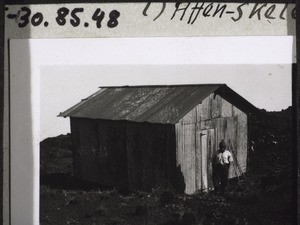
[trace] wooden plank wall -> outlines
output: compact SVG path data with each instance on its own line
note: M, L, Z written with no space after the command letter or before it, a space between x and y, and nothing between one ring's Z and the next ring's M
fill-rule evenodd
M149 190L164 180L176 183L175 176L182 178L183 188L187 194L191 194L200 189L204 189L203 176L208 176L208 188L212 187L211 176L211 157L218 148L218 144L223 138L226 142L228 147L237 157L241 169L245 172L247 159L247 116L242 112L219 96L212 94L183 117L175 126L171 125L117 121L94 120L90 119L71 118L72 139L74 144L74 167L76 174L85 179L109 185L125 185L133 189ZM204 160L201 146L207 143L211 142ZM230 170L230 177L235 177L237 174L233 167ZM208 136L201 141L201 134L205 131ZM201 168L207 167L206 172Z
M97 180L96 174L91 172L97 170L97 165L94 163L92 147L94 139L95 139L93 131L96 129L96 124L91 124L89 120L84 123L82 123L80 119L75 118L71 118L72 136L73 149L74 167L75 173L81 178L85 178L90 181L94 181Z
M126 186L132 189L149 190L164 181L168 181L174 185L175 181L176 166L175 135L175 129L174 125L170 125L143 123L138 123L122 121L113 121L71 118L72 139L74 146L74 166L76 174L80 177L87 180L97 182L104 185L115 186Z
M129 123L127 129L127 147L128 171L129 187L132 189L150 190L157 185L163 182L169 182L174 185L175 181L176 165L175 136L175 129L173 125L154 124L146 123Z
M126 140L126 122L122 121L113 121L97 120L97 131L98 147L99 145L98 152L96 149L95 155L97 156L98 162L102 162L104 166L106 166L108 176L107 174L106 178L102 172L102 177L105 177L106 184L113 185L127 186L128 182L127 173L127 163Z
M208 188L212 188L211 173L212 173L211 164L212 155L217 151L219 142L224 139L230 151L232 151L237 157L239 164L244 172L246 171L247 151L247 115L218 95L211 94L201 103L187 113L175 126L176 132L176 148L177 166L181 168L185 183L185 193L191 194L205 186L199 177L208 176ZM201 147L204 143L201 143L201 138L203 141L214 140L206 157L207 165L207 174L203 170L206 166L202 165L204 161L202 160L203 154ZM229 176L231 178L241 174L231 165ZM208 136L208 139L202 139L200 134L205 131Z
M78 118L72 118L71 121L74 162L75 173L80 177L86 180L97 182L104 185L115 185L126 186L128 182L127 175L127 166L126 143L126 130L125 124L121 122L115 123L111 123L107 121Z

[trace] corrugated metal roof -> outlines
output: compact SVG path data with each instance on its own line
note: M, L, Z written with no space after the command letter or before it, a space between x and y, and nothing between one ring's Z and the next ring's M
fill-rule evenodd
M139 122L164 123L175 124L188 112L198 104L202 102L208 95L223 87L229 88L223 84L212 84L210 85L189 85L167 86L143 86L121 87L114 87L102 88L97 92L59 115L65 117L75 117L96 119L117 120L125 120Z

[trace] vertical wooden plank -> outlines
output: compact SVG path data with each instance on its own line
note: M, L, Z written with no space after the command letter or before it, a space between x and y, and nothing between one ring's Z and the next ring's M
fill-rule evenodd
M201 110L203 109L201 109L203 106L203 102L199 104L196 106L196 122L199 123L201 122Z
M175 144L176 154L176 166L178 165L180 161L179 158L180 157L179 154L180 147L179 146L180 143L179 138L180 138L179 135L179 127L178 123L176 124L175 125L175 140L176 146Z
M201 135L201 148L202 158L201 162L202 172L202 190L205 191L208 189L208 185L207 168L207 138L208 133L207 130L202 130Z
M128 187L128 170L127 153L127 132L126 127L128 122L126 122L124 121L122 126L121 137L120 136L121 141L120 144L122 148L122 151L121 160L123 164L121 165L123 166L118 169L120 172L120 170L123 171L119 174L122 176L122 181L124 186Z
M225 135L224 128L225 125L224 120L223 118L218 118L216 124L217 122L217 136L216 143L218 147L220 141L225 139Z
M185 193L187 193L187 189L188 177L186 175L187 168L186 157L187 159L185 144L186 140L185 139L187 135L185 129L185 125L184 127L182 123L182 173L184 178L185 188Z
M236 125L236 121L234 117L228 117L223 119L226 120L227 127L226 125L225 141L227 148L232 154L236 156L237 150L237 142ZM229 170L229 178L232 178L237 176L238 175L235 167L232 165Z
M189 158L188 150L188 146L189 142L188 138L189 136L188 129L188 125L183 125L183 172L185 183L185 193L188 194L189 194L190 184L190 182L188 174L188 156Z
M192 140L190 152L191 156L191 160L190 165L191 165L190 169L191 177L191 192L192 194L195 193L196 189L196 178L195 174L196 170L195 160L196 148L196 124L193 124L191 128L191 138Z
M97 164L93 156L94 156L94 152L91 136L95 135L95 127L96 125L92 123L92 120L88 119L84 119L80 121L80 139L79 137L80 145L80 154L81 168L80 175L83 179L91 181L99 182L98 178L99 178L95 173L95 171L98 171Z
M150 187L164 180L168 179L167 169L168 163L167 159L168 157L167 155L170 143L169 142L169 133L172 132L171 125L163 124L154 124L150 127L152 127L150 131L152 134L151 147L150 151L152 152L148 156L152 158L152 164L151 162L150 168L152 167L152 172L151 179L149 179L150 185L149 184ZM153 168L151 165L154 165Z
M208 179L207 185L209 190L213 188L212 177L212 158L215 151L214 147L215 145L215 129L209 129L207 133L208 133L207 142L207 181Z
M175 148L174 142L175 140L175 126L173 125L165 125L166 129L165 130L165 142L163 156L164 159L162 167L163 165L164 167L164 172L163 176L165 176L173 185L174 183L174 175L176 168L176 152L174 152ZM173 148L173 152L172 150Z
M143 187L143 175L145 172L145 167L144 163L145 157L144 157L146 149L143 147L148 145L147 141L149 137L147 137L148 133L149 130L143 131L142 132L141 126L142 128L142 124L141 123L135 124L137 123L134 124L135 130L134 129L135 135L135 147L136 169L140 172L137 172L138 185L137 189L142 189ZM146 136L147 138L147 139L145 138Z
M176 147L176 135L175 126L173 123L172 125L168 125L168 133L167 150L166 154L167 166L167 174L168 178L170 181L174 186L176 189L176 180L177 182L176 175L176 165L177 161L176 156L177 152ZM179 181L181 181L180 176L178 179L178 180L179 185L183 184Z
M85 166L86 162L85 163L86 158L86 154L87 146L85 134L86 134L85 125L84 127L85 121L79 121L79 130L80 128L79 135L80 149L79 153L80 159L80 169L81 167L80 174L80 178L86 179L85 176L85 170L86 170Z
M88 128L88 141L89 145L87 152L87 157L90 163L90 167L89 171L86 172L90 173L87 175L92 178L90 180L97 181L101 180L101 177L100 177L98 172L97 171L99 170L98 166L99 162L97 156L98 156L98 152L99 146L97 128L97 124L96 120L89 120L87 124L88 125L87 130Z
M182 129L182 125L181 121L175 125L176 139L176 166L181 166L182 162L183 145Z
M201 154L201 123L197 123L196 128L196 139L195 156L195 180L196 190L200 190L201 188L202 180L201 159L202 159Z
M225 99L221 98L221 102L222 106L221 111L221 117L232 117L233 115L233 105L227 101Z
M197 121L202 121L209 120L211 117L211 113L210 100L210 96L209 96L203 100L201 104L197 107Z
M97 172L94 171L94 173L97 173L99 177L99 182L106 185L110 182L109 179L110 174L109 167L108 153L109 149L108 143L109 143L108 135L109 123L108 121L101 120L97 120L97 139L98 143L97 156Z
M221 116L222 103L221 98L220 96L213 94L211 94L210 97L211 105L210 103L211 111L211 118L220 118Z
M70 118L71 130L72 145L73 159L73 167L75 175L78 176L80 175L80 141L79 143L80 138L79 133L80 131L78 122L77 118Z
M177 165L176 172L177 186L178 190L185 192L186 190L186 181L185 170L186 165L185 160L184 138L184 128L181 120L180 122L176 124L177 140L177 162L176 167Z
M108 127L108 131L103 135L107 136L107 141L106 145L108 149L107 152L107 163L110 176L109 177L109 182L113 185L118 185L127 186L127 164L126 141L126 132L125 125L124 121L107 121Z
M184 176L186 177L185 181L186 185L186 192L187 194L191 194L195 192L195 124L185 124L184 127L184 148L185 156L184 161L185 166L184 171Z
M187 113L182 119L183 124L187 124L196 123L197 119L197 110L195 106L194 108Z
M141 180L141 169L140 164L141 158L139 148L140 134L138 131L138 124L136 123L128 122L126 129L127 136L126 140L127 152L128 172L128 184L130 189L132 190L139 189L141 185L140 186Z
M150 145L151 146L149 150L150 151L149 155L152 159L152 163L148 165L150 166L149 172L152 167L152 173L149 180L150 184L150 187L154 185L155 183L159 183L163 180L167 180L167 160L168 144L169 146L168 140L168 136L170 131L172 130L168 128L172 126L171 125L161 124L153 124L150 129L151 135L148 135L152 137ZM151 166L154 165L154 167Z
M128 169L127 167L128 175L128 187L133 190L135 186L133 174L134 174L134 165L133 148L132 139L133 135L132 134L132 129L130 121L126 126L126 137L127 135L126 141L127 153L127 157Z
M196 188L196 172L195 161L196 141L195 137L196 133L195 126L197 119L197 107L194 107L190 112L185 115L182 119L183 124L184 128L184 148L183 146L184 154L184 173L186 188L186 192L187 194L191 194L195 192Z
M247 165L247 160L248 142L247 136L248 131L247 126L247 115L244 113L237 117L237 141L238 139L237 146L238 151L237 154L237 159L243 173L247 172L246 171Z
M139 124L139 131L141 135L140 138L139 150L141 155L141 164L140 162L141 170L141 187L143 190L147 190L153 179L153 171L151 170L155 170L155 165L156 167L154 160L152 156L153 153L151 151L153 139L153 128L152 124L148 124L147 128L146 126L145 128L143 124Z

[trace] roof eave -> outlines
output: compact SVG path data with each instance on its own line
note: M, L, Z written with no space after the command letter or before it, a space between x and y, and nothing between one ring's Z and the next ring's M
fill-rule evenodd
M248 114L249 113L256 113L260 110L252 104L240 95L226 85L225 84L223 85L214 92L219 95L223 98L229 102L234 105L242 111Z

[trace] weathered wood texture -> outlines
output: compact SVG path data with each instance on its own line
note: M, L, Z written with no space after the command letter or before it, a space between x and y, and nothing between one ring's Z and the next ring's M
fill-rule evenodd
M219 142L224 139L228 148L234 156L235 160L235 165L230 167L229 177L231 178L240 175L240 167L242 172L246 172L247 152L247 115L218 95L211 94L203 102L192 109L176 124L176 146L177 166L181 168L182 173L184 177L185 187L185 193L191 194L198 190L206 190L212 188L212 167L211 163L213 154L217 151Z
M167 180L174 184L175 180L176 166L175 135L174 125L168 125L119 121L98 120L88 119L71 118L72 136L74 147L74 163L75 173L84 179L97 182L105 185L122 186L126 186L132 189L149 190L161 182Z
M124 123L113 123L106 121L87 119L71 118L71 129L73 146L74 166L75 173L80 177L87 180L97 182L106 185L127 185L128 181L127 176L127 168L126 137L126 128Z
M97 120L81 118L71 118L71 128L74 147L74 166L76 174L85 179L108 185L116 185L127 186L131 189L149 190L161 182L167 180L176 186L182 186L185 193L191 194L198 190L208 190L212 188L212 167L211 163L213 155L217 150L219 142L224 138L228 148L233 154L239 168L231 166L229 177L231 178L240 175L240 167L242 172L246 172L247 152L247 115L219 96L211 93L203 102L192 109L175 125L169 124L159 124L122 121ZM182 179L183 185L177 182Z
M128 123L127 130L128 175L129 187L133 189L149 190L159 183L167 180L174 184L175 180L176 162L175 139L174 125L153 124L147 123Z

